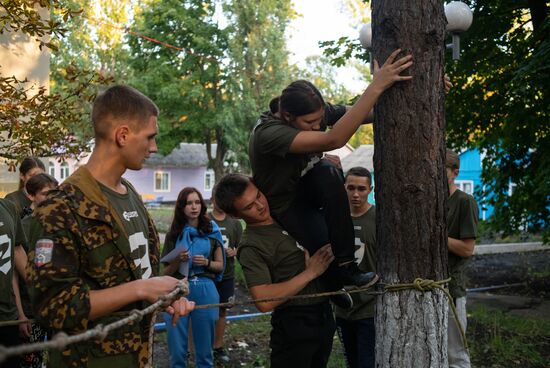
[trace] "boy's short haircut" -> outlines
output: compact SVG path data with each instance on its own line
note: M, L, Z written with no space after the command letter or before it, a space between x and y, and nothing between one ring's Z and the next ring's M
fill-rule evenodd
M368 169L365 168L360 166L356 166L349 169L346 174L345 179L347 179L349 175L350 176L366 177L370 186L372 186L372 178L371 174Z
M45 173L40 173L35 175L28 180L25 185L25 189L27 193L34 196L44 188L48 186L53 187L58 187L58 181L52 176Z
M236 210L234 206L235 200L243 194L249 184L254 182L250 177L240 174L227 174L217 183L213 191L216 204L222 211L232 216L237 216Z
M447 148L446 151L446 161L445 159L446 164L446 168L448 168L452 170L458 170L460 167L460 159L458 154L452 150Z
M152 116L158 116L159 112L158 108L152 100L137 90L131 87L123 85L115 85L98 94L93 104L91 116L94 130L96 138L102 139L106 137L109 131L113 120L125 120L130 124L137 126L147 123Z

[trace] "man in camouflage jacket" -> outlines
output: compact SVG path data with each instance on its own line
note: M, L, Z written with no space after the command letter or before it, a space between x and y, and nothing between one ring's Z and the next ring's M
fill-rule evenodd
M179 281L171 277L158 277L159 257L159 240L157 231L134 188L121 176L126 169L140 169L145 159L156 150L155 136L157 132L156 118L158 111L152 101L134 89L124 86L114 86L98 96L94 104L92 115L96 137L96 145L87 164L79 169L72 175L37 208L32 225L28 266L32 301L39 322L55 332L63 331L71 335L127 317L130 310L143 308L174 289ZM141 321L129 324L108 334L103 341L95 340L69 345L64 351L50 351L49 367L146 367L150 348L148 341L151 320L150 316ZM193 305L183 298L174 302L168 309L176 318L192 309ZM139 232L134 234L129 221L136 221ZM121 210L121 206L130 206L131 210Z

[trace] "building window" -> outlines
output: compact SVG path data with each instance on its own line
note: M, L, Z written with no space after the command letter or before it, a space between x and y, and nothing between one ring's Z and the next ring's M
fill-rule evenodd
M158 171L157 170L154 174L155 181L154 186L154 190L157 192L169 192L170 190L170 172Z
M512 182L509 183L508 194L510 196L512 196L517 186L517 184Z
M70 173L69 165L67 162L63 162L60 167L60 179L63 180L69 177Z
M473 195L474 187L473 181L469 180L456 180L455 183L458 189L468 194Z
M53 177L55 177L55 166L54 162L50 161L49 160L48 167L48 174L52 176Z
M204 189L207 191L211 191L214 185L214 177L215 179L214 172L210 170L205 172L205 176Z

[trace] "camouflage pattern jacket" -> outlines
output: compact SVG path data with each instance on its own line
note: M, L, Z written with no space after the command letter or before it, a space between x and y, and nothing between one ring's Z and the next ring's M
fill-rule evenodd
M55 332L63 331L69 334L78 333L101 324L105 325L128 315L129 310L146 307L145 302L132 303L112 314L92 321L88 319L90 311L90 291L114 287L141 278L141 265L131 257L129 242L120 218L107 200L97 182L85 167L81 167L71 176L36 209L31 226L30 247L28 268L30 289L35 315L41 324ZM145 318L140 322L135 322L112 332L102 341L98 340L70 345L62 352L52 350L50 354L49 367L99 367L104 368L145 367L149 353L148 336L151 319ZM148 217L148 245L153 277L158 275L159 257L159 237L152 220ZM128 190L136 191L128 182L123 180Z

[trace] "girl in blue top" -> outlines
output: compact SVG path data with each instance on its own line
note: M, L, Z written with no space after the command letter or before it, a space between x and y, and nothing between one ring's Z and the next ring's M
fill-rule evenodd
M222 236L216 223L210 220L206 214L206 205L201 194L196 188L186 187L179 194L176 203L173 222L167 235L163 252L163 257L175 249L181 249L177 257L165 265L164 274L179 278L188 277L190 292L187 299L194 301L198 305L204 304L219 303L219 296L213 280L221 279L224 268L224 257ZM195 354L196 368L213 367L213 360L212 351L214 339L214 329L219 313L217 308L196 309L186 317L180 318L176 326L172 326L170 315L165 315L167 330L171 367L178 368L187 368L189 320L191 319L193 326L192 331Z

